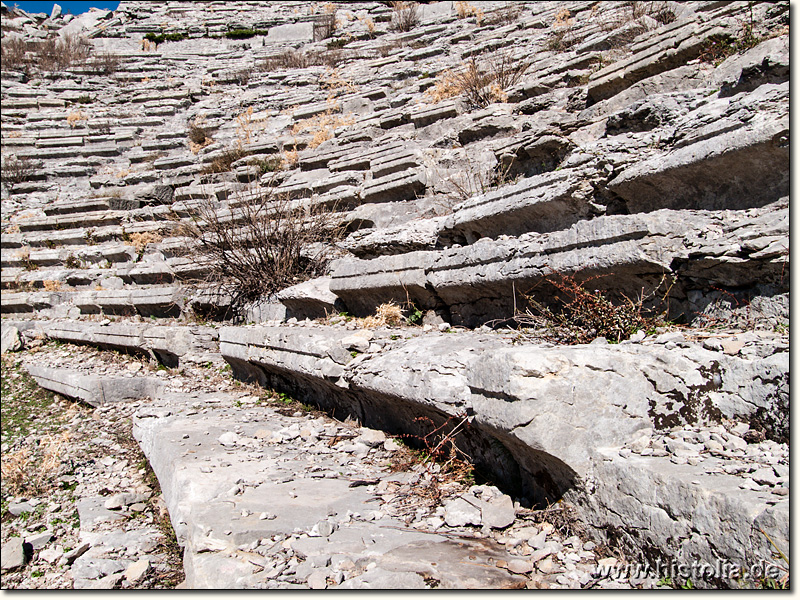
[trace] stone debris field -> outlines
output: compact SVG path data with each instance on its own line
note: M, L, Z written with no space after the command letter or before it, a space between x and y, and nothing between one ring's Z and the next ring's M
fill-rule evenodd
M116 10L31 14L2 3L2 588L7 589L546 589L785 588L789 586L789 2L147 2L122 0Z

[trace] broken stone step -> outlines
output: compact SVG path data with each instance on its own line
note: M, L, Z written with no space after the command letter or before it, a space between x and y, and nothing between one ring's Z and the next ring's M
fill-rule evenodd
M401 153L408 147L404 144L394 140L386 144L375 147L365 148L360 151L349 153L336 160L332 160L327 167L332 171L361 170L369 170L372 160L379 160L383 158L387 155L393 155L397 153Z
M385 567L373 569L372 577L351 577L346 583L348 588L379 587L425 587L421 573L440 580L442 587L522 587L525 580L493 565L487 560L510 559L504 549L485 539L478 545L466 540L457 545L441 534L416 532L398 519L386 517L376 521L354 520L351 515L375 512L372 495L364 486L352 487L348 478L335 475L321 478L307 476L312 469L340 467L336 456L309 458L289 443L266 444L258 438L259 423L242 423L234 410L210 408L201 415L183 416L178 412L190 399L171 394L159 409L139 411L134 420L134 434L159 479L178 540L184 548L186 587L195 589L266 586L284 570L264 569L268 558L255 550L291 535L295 538L283 545L306 559L296 572L298 580L311 587L326 586L324 575L317 584L314 564L326 565L332 555L345 555L353 565L376 561ZM293 475L287 478L281 466L286 458L293 459ZM367 476L381 476L383 468L364 466ZM271 420L282 418L270 409L265 409ZM385 568L404 577L388 578ZM186 444L192 444L191 456L186 453ZM258 460L252 459L253 449L259 452Z
M415 302L422 310L447 308L450 322L475 328L492 319L510 319L526 294L551 273L581 273L581 277L598 276L593 286L632 298L657 287L666 272L688 277L677 280L671 291L672 309L685 312L685 290L718 284L755 289L761 282L787 290L785 280L781 283L788 237L784 235L787 216L785 209L777 205L738 214L744 220L724 228L722 214L665 210L635 215L618 215L578 221L570 228L543 234L529 233L516 238L480 239L469 246L375 257L366 260L346 258L332 262L330 290L342 299L352 314L368 315L384 302ZM383 239L389 243L409 243L432 244L440 222L430 222L431 231L424 230L422 222L413 229L392 228ZM721 234L713 245L703 240L707 230L718 229ZM380 231L365 234L380 240ZM749 228L744 223L758 215Z
M180 360L199 361L209 360L206 357L218 351L218 334L214 328L203 326L163 326L147 324L123 323L109 323L102 325L87 322L73 321L64 321L56 323L49 323L43 332L47 337L69 343L88 344L141 355L155 355L161 363L173 367L178 365Z
M85 314L138 315L145 317L175 317L180 316L185 301L186 291L182 286L152 285L129 289L76 292L70 299L70 304L80 309L81 313Z
M365 182L363 188L361 196L363 201L368 203L389 202L408 200L421 195L426 186L426 180L424 172L414 169L394 173Z
M788 91L788 83L764 91L766 96L774 98L774 113L757 114L743 123L734 119L720 127L721 123L695 141L689 136L684 145L631 165L609 182L608 189L623 197L630 213L665 208L738 209L760 206L789 194L789 133L788 104L782 105L783 94Z
M80 399L95 407L101 406L108 403L138 400L147 397L153 398L158 396L166 385L156 377L135 376L131 377L100 377L69 369L53 368L36 365L29 365L25 368L41 387L68 397Z
M46 206L43 210L47 216L61 215L73 213L84 213L100 211L107 211L109 208L109 198L89 198L89 199L57 201Z
M391 330L364 331L372 336L369 342L384 346L380 353L369 353L355 361L340 352L353 334L347 330L321 327L307 328L255 327L220 329L220 350L236 372L257 378L283 373L287 386L294 378L311 378L334 396L317 398L314 391L305 392L326 409L358 410L361 418L382 423L377 428L387 429L402 422L386 412L389 406L353 407L354 399L369 393L375 399L392 396L416 406L418 411L435 410L454 411L446 406L468 389L472 395L470 405L478 435L490 435L482 426L489 423L543 450L548 449L578 475L586 474L593 449L613 444L612 440L624 438L645 425L661 428L671 419L683 419L672 404L670 390L685 384L694 386L711 377L716 391L707 398L723 414L733 415L741 401L736 372L747 360L704 349L695 343L682 350L636 345L588 345L548 348L533 344L511 347L503 336L470 333L458 334L431 334L391 343ZM613 428L587 427L581 435L575 407L565 412L557 408L564 378L602 379L610 386L615 381L636 386L641 394L641 404L634 403L629 395L616 398L610 391L602 410L585 417L619 420ZM489 411L501 397L518 399L551 398L549 408L524 401L518 406L525 414L515 415L516 410L492 418ZM415 361L420 356L437 356L435 370L454 368L447 391ZM775 368L784 373L783 382L777 384L784 394L787 386L788 354L782 352L751 363L766 371ZM753 391L747 402L775 411L774 381ZM538 375L532 379L523 379L533 364ZM593 390L585 402L601 402ZM692 418L715 420L711 414L697 414ZM545 375L559 373L559 365L571 365L560 376ZM571 415L563 422L548 415ZM569 438L569 448L557 446ZM599 365L609 365L615 376ZM654 375L657 371L669 374L664 377ZM521 426L517 419L523 419L529 425ZM665 359L670 366L659 367ZM541 424L553 418L546 428ZM486 372L491 364L494 371Z
M697 422L716 422L712 413L733 415L743 401L760 405L765 410L786 410L775 405L773 394L785 395L788 390L788 353L782 352L754 362L703 349L698 343L670 350L663 346L589 344L566 347L547 347L536 344L514 343L503 336L471 333L433 334L392 341L391 330L370 330L370 342L383 346L383 351L348 360L338 354L353 333L334 328L231 327L220 330L220 350L238 376L278 385L280 389L339 414L352 414L371 427L393 431L414 429L408 414L432 416L441 412L450 416L466 409L472 416L469 435L458 440L477 463L484 465L506 485L518 485L521 477L525 495L532 498L569 498L571 502L592 507L593 515L612 514L620 497L610 497L621 481L628 480L629 475L613 477L586 487L607 459L604 448L617 447L616 441L637 438L646 428L664 429L689 414L680 407L696 401L677 390L696 389L710 411L692 413ZM765 373L777 367L782 383L768 383L742 398L738 380L741 368L754 368ZM725 535L725 521L715 514L709 524L715 535ZM668 489L672 482L658 480L648 497L661 498L661 485ZM665 538L658 540L660 550L671 556L675 550ZM694 497L675 490L675 506ZM492 453L491 448L506 447L506 459ZM599 496L594 485L607 485L608 495ZM591 525L601 530L607 523L594 517ZM637 551L654 540L640 539ZM425 368L421 368L419 356L426 356Z
M24 267L31 264L41 267L62 265L60 266L81 267L87 264L95 264L105 261L112 263L132 262L136 259L137 253L133 246L114 242L90 246L71 246L67 248L44 249L34 248L25 251L18 249L2 249L2 267Z
M473 243L482 237L495 237L499 235L519 235L529 231L543 232L566 228L590 214L589 200L591 196L591 188L585 180L588 174L578 171L566 170L539 175L524 179L516 184L470 198L455 206L453 215L446 220L440 234L440 243L444 245Z
M118 225L121 223L122 213L115 211L93 211L91 212L62 214L38 218L32 218L20 221L19 226L21 232L60 230L77 227L101 227L111 225Z
M640 49L632 56L601 69L591 76L588 87L589 105L610 97L643 79L678 67L699 56L708 39L716 35L723 35L729 33L726 29L712 23L702 24L691 22L685 24L677 23L667 27L664 32L647 38L646 47Z

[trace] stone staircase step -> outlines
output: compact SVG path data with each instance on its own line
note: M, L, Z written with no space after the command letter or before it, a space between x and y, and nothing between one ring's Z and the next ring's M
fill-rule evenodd
M91 375L84 375L79 372L66 369L57 369L31 365L26 368L39 385L44 388L65 396L82 400L93 406L98 407L110 402L120 402L136 400L147 397L157 397L165 385L158 378L141 376L119 377L99 377Z

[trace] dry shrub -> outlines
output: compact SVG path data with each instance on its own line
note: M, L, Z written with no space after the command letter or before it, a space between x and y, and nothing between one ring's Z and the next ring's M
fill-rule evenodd
M340 64L343 56L340 50L334 49L329 49L325 51L316 51L302 52L294 50L288 50L280 54L270 57L265 58L258 67L262 71L272 71L280 69L306 68L313 66L326 66L334 68Z
M67 35L61 38L51 38L39 43L35 43L36 65L40 70L49 71L63 70L67 68L84 64L91 54L91 46L86 39L73 35Z
M85 64L91 53L91 46L86 39L73 35L68 35L58 38L53 37L42 41L34 41L26 42L19 39L2 40L2 70L20 70L37 69L43 71L57 71Z
M281 157L280 168L285 169L292 169L296 167L299 163L299 154L296 145L291 149L284 149Z
M328 111L300 121L295 124L292 129L292 134L296 136L302 133L311 133L311 139L308 144L311 149L316 148L325 141L333 138L334 131L339 127L345 126L353 124L355 120L353 116L349 114L348 115L334 114L330 109Z
M25 70L30 64L31 60L27 55L28 47L27 43L23 40L19 38L14 38L10 39L3 39L1 44L2 50L2 70L6 71Z
M243 157L247 156L247 152L240 147L234 147L225 150L215 157L212 162L201 170L201 174L209 174L229 172L232 168L232 164Z
M595 338L604 337L610 341L617 342L627 339L639 330L647 331L663 323L661 316L645 306L655 298L666 281L666 277L646 295L643 289L639 298L633 299L623 296L625 302L615 304L600 291L587 289L586 284L605 275L591 276L582 281L575 276L556 272L545 277L542 282L549 285L556 292L541 294L554 309L537 300L533 294L527 294L525 298L533 310L514 316L517 322L526 325L547 325L550 329L549 337L559 343L579 344L591 342ZM670 290L669 286L660 299L665 300Z
M31 475L32 470L32 463L34 458L29 448L24 447L12 453L3 453L0 469L4 490L4 494L13 495L19 494L25 487Z
M552 25L552 30L548 37L545 45L548 50L558 52L565 51L577 43L577 39L571 29L574 24L574 19L571 18L571 12L565 8L558 12Z
M313 24L313 37L314 41L318 41L329 38L333 36L337 28L336 13L336 6L329 2L324 7L324 11L321 15L316 15Z
M506 102L508 97L505 90L518 82L528 67L527 63L514 60L509 53L500 53L480 67L474 58L469 61L465 67L457 71L444 71L438 78L434 86L425 91L425 95L430 101L436 103L448 98L464 94L469 104L476 107L485 107L493 103Z
M199 126L196 119L196 121L190 124L188 134L188 143L190 150L193 154L197 154L199 150L213 143L213 140L207 130Z
M157 232L136 232L127 235L124 244L129 246L133 246L140 255L144 251L148 244L161 242L162 238Z
M414 29L419 22L418 2L397 1L392 3L392 8L393 12L392 19L392 28L397 31L402 32L408 32Z
M252 121L253 107L251 106L245 111L244 111L236 117L237 125L236 133L240 147L244 144L250 144L252 139L252 128L253 126Z
M507 25L517 21L522 11L522 7L519 3L511 2L484 15L482 22L486 25Z
M401 307L393 302L382 304L378 307L374 316L370 316L363 319L361 325L364 328L373 328L397 325L403 324L405 320L402 311Z
M476 25L481 26L483 20L484 14L482 9L477 8L468 2L458 1L454 5L459 19L464 19L475 16L476 20Z
M56 292L61 290L61 282L57 280L43 280L43 286L44 290L48 292Z
M35 164L28 158L19 159L15 156L11 156L3 161L2 166L2 181L12 187L16 185L32 179L36 172L37 168Z
M341 91L348 93L354 93L358 92L357 86L351 81L343 78L337 69L333 68L329 68L326 73L326 75L320 78L320 84L322 88L328 90L331 94L327 100L331 103L334 95Z
M231 212L220 212L211 201L201 203L191 222L183 225L181 233L192 240L190 253L205 272L204 281L216 288L217 292L231 298L231 308L235 313L253 301L324 273L329 245L342 238L342 228L332 221L331 216L335 208L288 199L274 194L271 187L259 189L256 196L243 201Z
M89 62L89 66L99 74L108 75L112 74L118 71L121 63L121 58L116 54L109 52L103 52L92 57Z

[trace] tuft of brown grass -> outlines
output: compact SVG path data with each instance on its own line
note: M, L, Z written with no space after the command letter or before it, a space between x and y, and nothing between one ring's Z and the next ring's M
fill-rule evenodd
M464 19L475 16L476 20L476 25L481 26L484 16L484 11L481 9L474 6L468 2L458 1L453 4L459 19Z
M419 6L417 2L397 1L391 4L393 12L392 19L392 28L397 31L402 32L408 32L414 29L419 22L419 15L418 8Z
M280 169L292 169L298 166L299 162L299 154L296 143L292 149L284 149L281 156Z
M124 242L125 245L132 246L138 251L136 252L140 254L144 251L148 244L152 244L160 242L162 238L157 232L137 232L129 234Z
M401 307L392 302L382 304L378 307L374 316L368 316L361 321L361 326L368 329L389 326L400 325L405 322Z
M75 127L79 121L84 120L88 120L88 118L85 114L80 111L72 111L67 116L67 122L71 128Z
M295 123L292 129L292 134L296 136L302 133L311 133L311 140L307 143L310 148L316 148L325 141L333 138L335 129L343 126L352 125L355 121L354 117L349 114L347 115L335 114L330 109L322 113Z
M61 282L57 280L43 280L43 286L44 290L50 292L56 292L61 290Z
M4 453L0 462L0 472L3 482L4 494L15 495L26 492L38 493L44 491L57 473L64 455L64 448L70 438L70 433L66 431L58 435L53 435L43 438L35 450L26 445L12 453Z
M505 90L517 83L528 68L528 63L514 60L509 53L501 53L481 65L473 58L462 68L456 71L446 70L440 74L434 86L425 91L425 96L431 103L438 103L445 99L464 94L468 102L474 107L485 107L493 103L507 102L508 96Z

